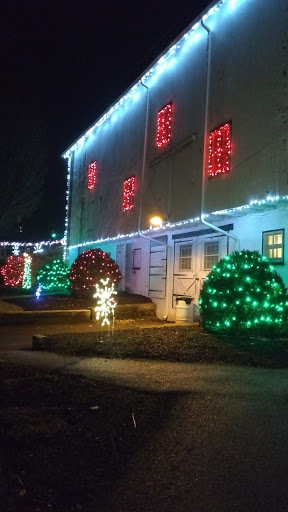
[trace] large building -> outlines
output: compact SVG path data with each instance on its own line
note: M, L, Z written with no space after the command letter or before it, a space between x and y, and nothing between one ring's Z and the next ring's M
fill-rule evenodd
M288 285L287 247L288 219L288 0L222 0L212 3L109 109L63 155L68 164L66 219L66 257L70 265L80 253L90 248L101 248L117 261L123 276L120 287L124 290L148 296L157 304L158 315L174 320L177 298L182 297L193 299L195 313L203 280L215 263L226 254L238 249L256 249L268 256Z

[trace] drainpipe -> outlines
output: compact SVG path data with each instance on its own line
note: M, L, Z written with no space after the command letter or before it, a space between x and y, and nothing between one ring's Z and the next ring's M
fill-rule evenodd
M239 238L206 221L204 211L203 213L205 194L205 187L206 169L207 161L208 123L209 104L210 86L211 64L211 30L204 22L202 17L201 22L202 27L206 30L207 34L207 73L206 88L205 111L204 133L203 156L202 178L201 197L201 212L200 219L203 224L220 233L226 236L231 238L236 241L236 249L240 249L240 242Z
M144 143L143 147L142 170L141 178L140 199L139 206L138 229L137 234L142 238L146 239L153 242L166 247L167 249L167 259L168 261L169 248L168 244L143 234L141 231L142 209L143 201L143 191L145 174L146 164L147 143L148 135L149 106L149 88L144 84L141 79L141 85L146 88L147 93L146 96L145 121ZM168 305L167 282L167 269L166 271L166 279L165 302L165 318L168 318Z
M149 106L149 88L144 84L141 79L141 85L146 88L147 92L146 99L146 109L145 122L144 143L143 150L142 167L141 184L140 193L139 212L138 225L138 229L137 234L141 237L157 243L164 246L168 247L168 244L165 243L143 234L141 231L142 209L143 199L143 190L145 174L146 164L147 141L148 135L148 128Z

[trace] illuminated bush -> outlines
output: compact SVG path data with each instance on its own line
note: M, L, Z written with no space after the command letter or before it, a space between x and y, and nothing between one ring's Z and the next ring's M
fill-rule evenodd
M69 278L70 280L72 290L76 296L87 296L92 297L95 292L95 287L96 283L100 283L100 280L109 277L112 283L113 281L116 287L122 277L118 266L115 262L107 253L102 251L99 249L91 249L84 252L78 256L72 265Z
M20 256L10 255L6 260L5 265L2 266L0 271L3 278L4 284L5 286L18 287L22 287L22 283L24 274L24 257Z
M199 304L203 326L205 330L232 333L248 332L252 333L273 334L280 332L287 319L288 305L286 288L282 279L270 264L265 256L261 256L257 251L240 251L225 257L215 266L204 282L200 297Z
M69 274L69 270L67 266L60 260L53 260L52 262L47 264L40 269L37 274L37 281L41 286L42 290L56 291L66 289L69 287L70 283L68 278Z

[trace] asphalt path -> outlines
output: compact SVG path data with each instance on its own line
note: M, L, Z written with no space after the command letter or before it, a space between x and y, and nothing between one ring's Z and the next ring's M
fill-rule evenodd
M288 512L288 371L219 365L207 365L153 361L65 357L33 351L24 348L33 329L26 327L24 345L18 350L1 350L0 359L20 364L42 367L51 371L68 372L162 395L172 397L165 422L154 434L143 450L137 452L115 485L112 493L107 498L107 507L98 512L228 512L232 511L255 512ZM22 332L15 334L14 342L17 346ZM135 416L136 428L141 431L141 424ZM96 504L89 512L98 510Z

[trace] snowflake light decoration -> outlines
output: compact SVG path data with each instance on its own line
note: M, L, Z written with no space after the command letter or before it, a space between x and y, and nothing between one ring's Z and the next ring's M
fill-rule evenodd
M96 292L93 296L94 298L98 298L97 304L95 308L96 316L97 321L101 318L104 318L101 325L104 326L105 324L109 325L110 323L108 316L112 312L114 316L114 310L117 304L117 303L113 297L113 295L117 295L117 291L115 289L113 281L110 287L109 284L110 279L108 277L106 280L102 279L99 281L104 285L101 288L97 282L96 286Z
M40 297L41 291L42 289L41 284L39 284L35 293L36 299L39 299Z

